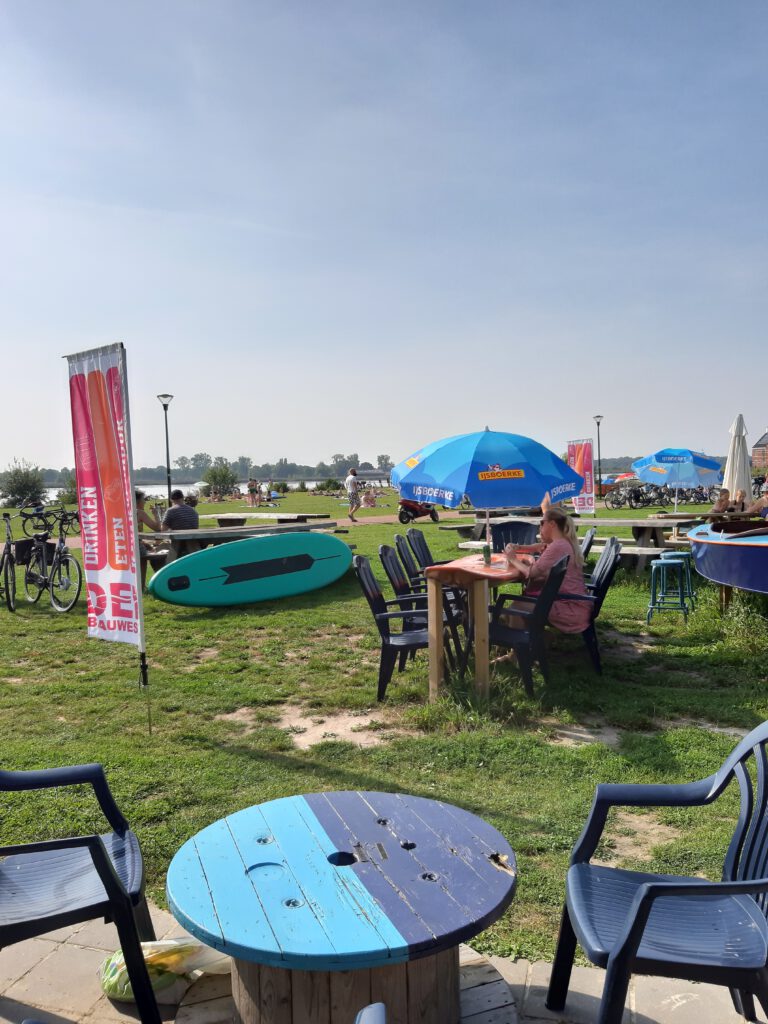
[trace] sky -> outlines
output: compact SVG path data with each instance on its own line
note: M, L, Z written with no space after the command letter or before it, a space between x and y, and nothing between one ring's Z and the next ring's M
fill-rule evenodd
M165 463L162 391L175 395L168 412L171 456L209 454L314 464L339 452L400 460L437 437L490 427L532 436L559 453L570 439L594 436L593 416L600 413L602 456L643 455L666 445L725 454L730 422L743 412L752 444L768 427L765 330L768 322L768 5L762 0L581 0L387 0L169 0L120 4L91 0L8 0L0 5L0 342L5 385L0 410L0 471L17 458L51 468L74 465L65 355L121 340L126 345L135 466Z

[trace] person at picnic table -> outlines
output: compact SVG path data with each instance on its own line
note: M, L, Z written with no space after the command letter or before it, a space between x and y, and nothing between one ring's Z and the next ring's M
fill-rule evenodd
M145 509L146 495L144 491L136 489L135 494L136 512L139 532L143 532L144 526L155 532L160 532L162 528L160 521ZM145 589L148 562L150 550L146 543L139 539L139 552L142 589Z
M764 485L762 491L761 497L746 509L746 513L752 515L758 515L764 518L768 518L768 492L767 485Z
M356 468L352 467L345 481L345 487L348 495L349 503L349 519L354 522L356 521L355 517L355 513L361 506L358 481Z
M721 488L717 499L712 507L711 512L716 513L723 513L728 512L731 502L729 489L725 488Z
M540 524L541 544L525 546L525 552L540 552L539 558L535 558L533 553L520 553L516 544L506 545L505 552L509 566L518 570L526 581L524 591L527 596L534 597L539 594L553 566L565 556L570 558L561 588L561 593L588 597L583 575L583 563L574 520L559 508L552 506L546 510ZM563 600L554 601L548 620L550 624L564 633L581 633L587 628L591 620L592 608L590 600ZM517 606L522 610L531 610L528 602L522 602ZM514 611L515 601L508 606Z
M734 500L729 507L729 511L734 512L744 512L746 508L746 491L743 489L737 489Z
M162 522L162 529L167 530L195 529L199 528L199 516L197 510L185 502L183 490L176 489L171 492L171 505L165 513Z

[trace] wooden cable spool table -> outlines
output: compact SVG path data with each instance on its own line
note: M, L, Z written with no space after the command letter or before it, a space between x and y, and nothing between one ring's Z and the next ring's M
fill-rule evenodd
M167 877L168 905L179 922L202 942L233 956L233 994L238 1024L349 1024L364 1004L386 1001L390 1024L459 1024L458 946L498 919L513 899L517 878L515 855L506 840L481 818L447 803L408 795L371 792L329 792L278 799L234 813L202 830L182 847L172 860Z

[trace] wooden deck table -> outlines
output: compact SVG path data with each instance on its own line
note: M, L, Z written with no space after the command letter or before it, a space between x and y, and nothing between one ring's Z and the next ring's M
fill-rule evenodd
M474 637L475 669L475 685L478 698L487 701L489 694L489 584L495 586L509 582L521 582L522 578L518 570L510 568L503 554L494 554L490 566L485 566L481 555L473 555L426 568L429 648L429 702L437 699L444 674L444 658L441 586L449 585L466 589L468 594L470 622Z
M185 844L173 858L166 878L169 908L180 923L204 943L233 956L233 994L237 1024L351 1024L358 1010L372 1001L386 1001L388 1018L400 1024L459 1024L458 946L497 920L513 899L517 878L515 855L506 840L481 818L447 803L413 796L373 792L329 792L278 799L239 811L205 828Z

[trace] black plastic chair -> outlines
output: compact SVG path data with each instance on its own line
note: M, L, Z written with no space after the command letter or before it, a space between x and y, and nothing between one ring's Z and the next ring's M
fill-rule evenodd
M425 570L428 566L435 565L445 564L446 560L441 561L434 559L424 535L422 531L416 528L411 528L405 533L414 556L421 570Z
M98 918L115 924L142 1024L160 1024L161 1019L139 942L154 940L155 934L144 895L144 867L138 840L118 808L110 791L101 764L87 764L39 771L0 771L0 792L16 792L85 784L92 786L100 807L113 831L104 835L89 835L0 847L0 948L64 927Z
M596 527L591 527L585 534L581 540L580 549L583 560L587 558L591 550L596 534Z
M768 1014L768 753L768 721L743 738L716 774L689 784L650 785L599 784L587 823L571 854L560 934L547 997L547 1008L559 1013L565 1005L577 940L591 962L607 970L597 1024L620 1024L632 973L655 975L728 986L736 1011L755 1022L755 996ZM735 777L741 793L739 817L725 857L721 883L712 883L700 878L631 871L589 863L600 839L611 807L705 806L718 798Z
M428 636L426 602L423 612L402 610L399 600L386 601L371 568L369 560L364 556L356 554L353 558L353 566L364 595L369 604L381 638L381 649L377 697L379 701L383 700L397 662L399 671L404 670L409 653L428 648ZM390 622L398 619L403 620L403 627L400 633L391 633ZM394 605L398 605L397 611L389 610ZM418 623L423 623L422 628L416 628Z
M405 536L401 534L397 534L394 538L396 549L409 580L413 586L425 584L425 578L423 572L417 564L410 546Z
M394 548L388 545L380 545L379 555L386 575L398 599L400 599L403 610L427 610L427 596L425 583L411 585ZM445 639L445 649L452 669L462 662L463 649L459 629L462 624L461 607L456 608L451 595L443 589L443 626L448 635ZM453 651L448 640L448 636L453 642ZM409 624L405 619L405 629Z
M508 543L527 545L535 543L537 538L538 528L534 525L512 519L508 522L491 525L491 532L492 550L496 553L502 552Z
M588 590L593 590L600 575L608 564L613 560L615 548L620 545L617 538L612 536L607 541L605 546L601 552L596 563L591 572L585 571L584 576L586 585Z
M501 617L506 602L520 599L517 595L500 594L492 608L489 629L489 644L513 649L516 654L526 694L533 697L533 663L537 660L545 680L548 676L544 631L551 608L564 579L569 559L566 555L552 567L540 593L534 598L529 598L531 605L530 610L515 607L512 613L521 617L525 621L522 628L505 625Z
M615 543L605 548L609 553L606 557L601 559L592 575L590 586L591 593L587 595L559 593L555 600L582 601L589 601L591 605L591 617L589 625L581 634L590 656L595 671L598 675L602 674L601 658L595 624L603 604L605 597L620 564L621 546L615 539L611 538Z

